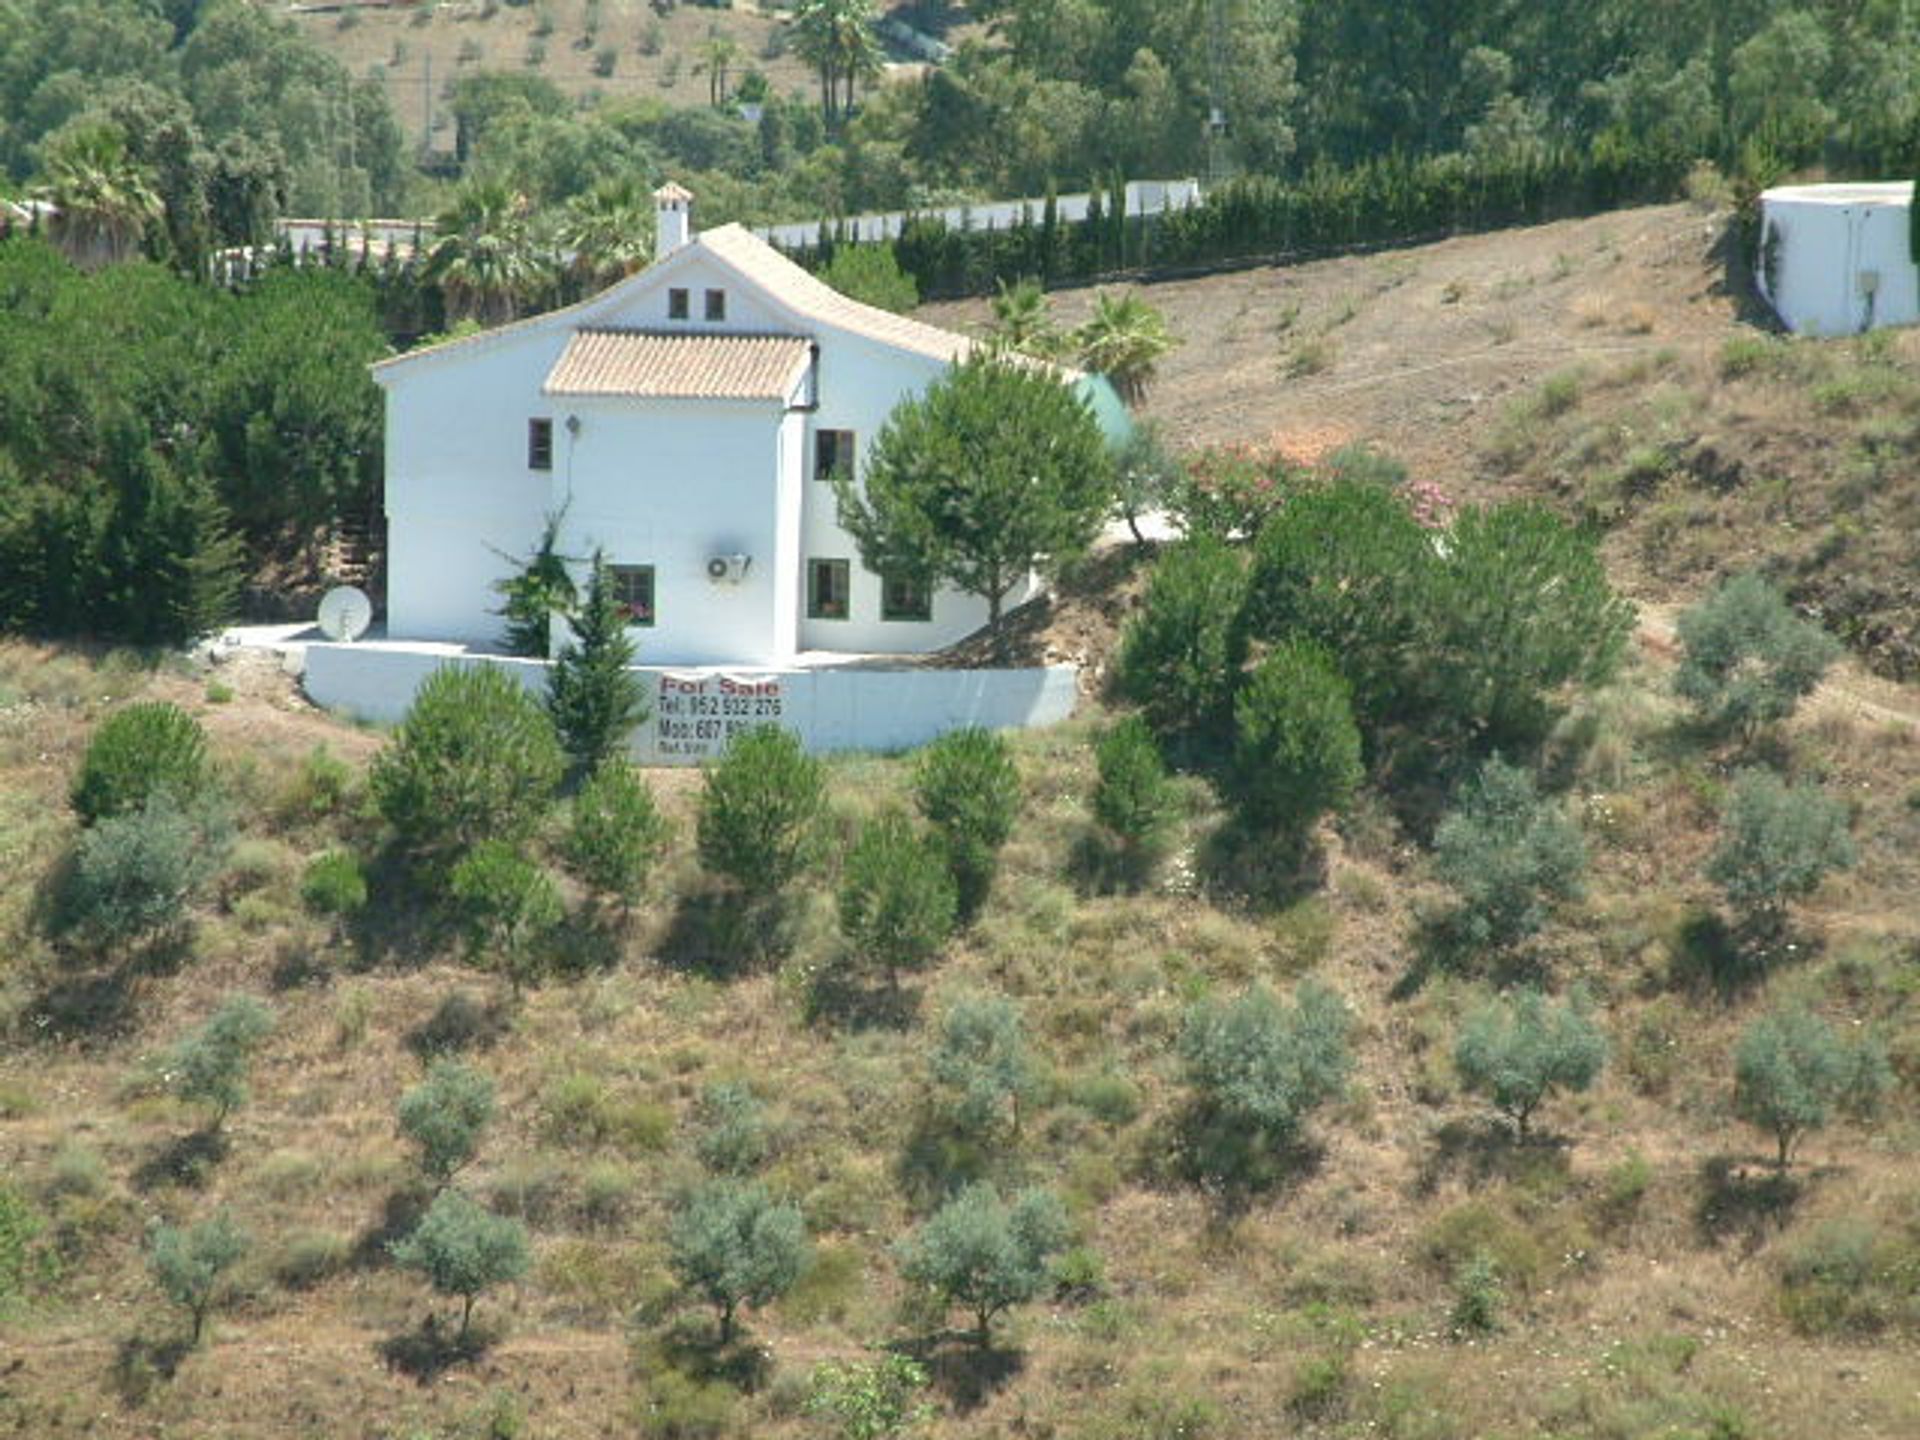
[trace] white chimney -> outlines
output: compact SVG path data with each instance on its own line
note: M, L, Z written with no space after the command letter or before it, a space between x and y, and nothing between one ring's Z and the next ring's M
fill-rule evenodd
M691 212L693 197L689 191L675 182L669 181L653 193L656 204L656 260L663 259L689 242L691 236Z

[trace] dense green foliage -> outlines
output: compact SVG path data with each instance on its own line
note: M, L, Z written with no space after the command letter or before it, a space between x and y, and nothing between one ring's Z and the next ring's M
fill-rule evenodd
M764 1105L748 1085L735 1081L716 1081L705 1086L700 1097L695 1151L703 1166L716 1175L745 1175L759 1169L771 1152L770 1128Z
M667 1236L672 1271L683 1286L717 1310L721 1343L731 1340L738 1308L763 1306L789 1290L807 1266L810 1251L800 1210L778 1202L759 1184L716 1179L690 1191L673 1215Z
M22 1294L44 1269L38 1242L46 1225L27 1197L12 1182L0 1182L0 1306Z
M1354 720L1349 688L1324 651L1312 641L1289 640L1275 647L1252 671L1234 700L1235 734L1232 764L1226 789L1234 809L1250 828L1277 836L1296 850L1320 817L1345 807L1362 779L1361 736Z
M421 1169L436 1186L444 1187L458 1171L474 1158L482 1134L495 1114L494 1085L486 1073L459 1060L444 1058L433 1061L425 1078L403 1094L396 1109L399 1131L418 1147Z
M1734 1050L1734 1109L1741 1118L1775 1138L1777 1166L1784 1170L1803 1135L1824 1127L1837 1109L1856 1114L1869 1113L1892 1083L1884 1051L1870 1038L1846 1044L1827 1021L1806 1011L1788 1009L1760 1016L1743 1031Z
M198 799L208 786L209 776L204 730L194 717L170 702L146 701L126 705L108 716L91 735L71 790L71 804L85 824L140 809L156 795L166 795L182 805Z
M554 616L571 613L579 596L565 557L560 552L559 539L563 516L558 510L546 515L539 537L526 555L514 561L514 571L493 584L503 603L497 613L506 621L502 640L509 653L526 658L545 659L550 655Z
M1800 700L1813 691L1840 652L1840 644L1814 623L1797 616L1779 593L1757 574L1749 573L1727 580L1712 595L1681 614L1676 626L1684 653L1674 678L1675 692L1691 703L1708 723L1752 737L1762 726L1788 718Z
M516 994L543 962L543 941L565 917L564 903L551 875L512 843L504 840L483 840L454 864L448 878L448 895L465 936L469 957L477 963L497 965L507 976Z
M81 835L74 848L72 866L59 899L59 926L109 946L163 940L175 934L186 921L190 902L220 869L230 834L224 813L210 806L183 807L166 794L159 794L137 810L100 821Z
M1051 575L1091 544L1112 502L1112 461L1093 415L1077 394L1053 374L980 355L968 359L893 410L870 448L864 477L835 476L840 523L855 540L864 566L878 574L903 573L951 585L984 600L996 627L1006 595L1034 572Z
M1830 871L1848 868L1855 859L1845 802L1824 792L1817 784L1790 785L1768 770L1749 770L1737 777L1723 811L1721 839L1707 863L1706 872L1742 917L1763 927L1776 927L1784 920L1788 904L1812 893Z
M959 1131L980 1138L989 1137L1004 1121L1017 1130L1021 1104L1035 1096L1039 1078L1029 1045L1019 1004L1002 996L978 995L958 998L942 1016L929 1060L930 1075L941 1091L945 1111Z
M888 1353L871 1360L822 1362L810 1373L806 1412L832 1422L841 1440L885 1440L932 1418L933 1408L916 1399L917 1393L927 1388L930 1378L924 1366L902 1354Z
M625 751L629 735L651 715L642 681L631 669L637 650L628 632L629 617L615 595L610 570L603 553L595 551L584 596L570 620L571 637L561 648L549 672L547 705L562 742L578 772L585 774Z
M1202 1001L1188 1010L1180 1043L1180 1056L1194 1096L1188 1139L1193 1169L1206 1181L1236 1185L1258 1185L1273 1178L1272 1166L1297 1142L1308 1115L1344 1092L1353 1064L1348 1037L1352 1022L1346 1003L1327 986L1309 980L1298 987L1292 1005L1284 1005L1267 987L1258 984L1231 1001Z
M914 279L902 271L891 249L880 246L852 246L838 249L821 269L820 278L835 289L856 300L892 312L903 313L916 308L920 298Z
M1539 794L1531 773L1493 757L1463 789L1455 805L1442 820L1434 836L1435 870L1458 896L1458 905L1442 922L1451 940L1464 946L1498 951L1512 948L1538 931L1545 922L1552 902L1577 896L1586 864L1585 845L1577 826L1556 802Z
M1019 776L1005 739L992 731L971 727L948 732L921 751L914 769L914 795L918 808L940 837L954 879L960 919L970 920L985 902L998 869L999 852L1011 835L1022 804Z
M1049 1260L1072 1237L1065 1209L1050 1191L1029 1188L1005 1202L991 1185L981 1182L962 1189L899 1246L902 1275L911 1282L926 1286L947 1304L962 1306L973 1314L977 1344L988 1345L994 1318L1011 1307L1037 1298L1050 1282Z
M210 1220L183 1226L160 1224L153 1230L148 1247L148 1265L155 1282L167 1299L188 1311L192 1321L191 1344L199 1345L206 1317L219 1295L224 1276L248 1254L250 1238L223 1209Z
M838 896L838 922L854 958L863 966L883 972L890 987L896 984L900 971L921 969L937 956L949 938L956 922L957 895L944 848L932 837L921 832L904 813L887 810L864 824L846 853Z
M644 893L646 885L663 853L671 833L670 823L659 813L650 788L640 770L617 756L596 766L573 798L564 848L565 861L574 874L594 890L627 908Z
M463 1302L459 1336L467 1336L474 1301L487 1290L519 1279L530 1266L530 1250L526 1229L518 1220L494 1214L456 1189L444 1189L412 1231L389 1249L399 1265L422 1272L436 1293L459 1296Z
M1125 629L1115 671L1118 691L1140 705L1148 722L1161 737L1203 740L1219 735L1230 723L1239 652L1233 627L1245 594L1246 572L1240 558L1219 538L1193 538L1169 548L1155 565L1139 610Z
M432 865L450 865L485 839L511 844L531 833L544 819L565 762L558 740L541 703L508 674L494 666L438 669L419 686L411 709L371 767L370 784L375 801L406 853Z
M211 1129L218 1130L229 1113L247 1098L246 1080L255 1052L274 1026L273 1012L260 1001L246 994L229 995L206 1022L167 1049L160 1068L174 1094L184 1101L212 1106Z
M335 850L322 853L309 862L302 876L301 895L306 905L317 914L338 916L352 915L365 907L368 896L366 875L357 856L348 851Z
M1118 878L1135 889L1148 881L1164 855L1177 815L1177 799L1158 747L1146 723L1139 716L1129 716L1114 724L1095 746L1097 781L1090 800L1092 814L1110 845Z
M1526 1139L1535 1109L1556 1091L1582 1092L1591 1086L1606 1062L1607 1040L1581 1003L1551 1004L1539 991L1528 989L1476 1011L1462 1024L1453 1048L1454 1063L1467 1090L1483 1095L1514 1124L1521 1139Z
M761 725L734 736L723 756L706 770L699 803L696 840L701 864L751 900L764 901L777 897L798 878L817 855L826 808L824 769L818 760L806 753L796 735L775 725Z

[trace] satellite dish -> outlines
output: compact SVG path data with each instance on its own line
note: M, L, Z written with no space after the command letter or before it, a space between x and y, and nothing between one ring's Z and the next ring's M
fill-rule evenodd
M317 617L318 628L329 640L351 642L364 634L372 618L372 603L362 590L352 586L339 586L328 591L320 602Z

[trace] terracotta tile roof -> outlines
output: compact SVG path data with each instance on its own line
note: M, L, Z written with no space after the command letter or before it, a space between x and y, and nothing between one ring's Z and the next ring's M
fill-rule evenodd
M583 328L576 331L544 381L543 393L551 395L653 398L783 400L791 395L809 358L809 342L803 337L788 335L697 333L666 334L644 330Z

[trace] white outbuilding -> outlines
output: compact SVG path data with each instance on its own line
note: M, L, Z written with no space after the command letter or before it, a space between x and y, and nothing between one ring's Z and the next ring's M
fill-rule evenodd
M1914 189L1912 181L1875 183L1836 183L1782 186L1762 192L1761 242L1757 268L1762 292L1788 329L1800 334L1836 336L1920 321L1920 271L1914 263L1910 228Z
M687 191L671 184L657 193L659 249L654 264L581 304L409 353L373 367L386 396L387 635L484 647L500 638L498 583L535 544L549 515L561 515L560 552L575 559L604 551L648 665L785 666L805 651L911 655L940 649L984 625L987 605L975 596L865 569L853 540L838 524L833 474L861 475L867 447L901 399L917 394L973 349L970 339L847 299L736 224L695 234ZM1005 597L1009 609L1032 593L1030 584Z

